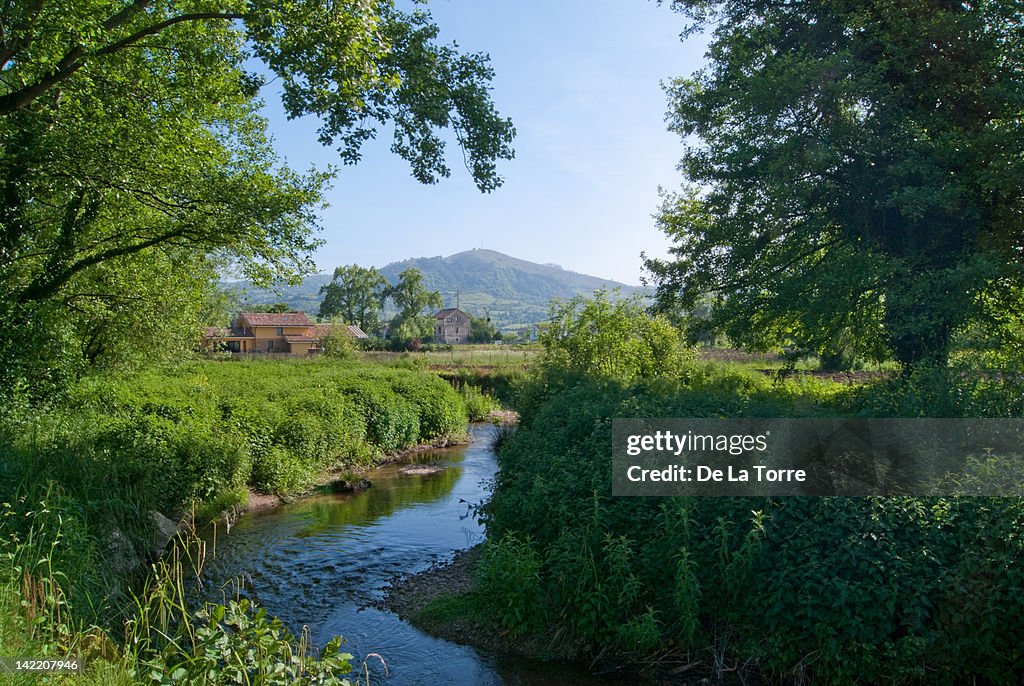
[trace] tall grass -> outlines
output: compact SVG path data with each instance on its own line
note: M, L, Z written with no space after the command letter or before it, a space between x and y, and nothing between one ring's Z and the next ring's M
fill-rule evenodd
M540 354L539 345L526 346L458 345L442 350L434 349L412 353L370 352L363 353L364 359L380 363L398 365L414 365L437 367L477 367L522 368L536 362Z
M64 537L64 512L45 500L26 509L5 502L0 523L0 656L74 659L80 666L80 673L49 676L49 683L126 685L145 684L247 684L269 686L361 683L344 675L352 675L351 655L341 651L341 638L334 639L317 652L312 645L306 628L296 638L277 620L249 601L233 599L224 604L204 603L197 606L186 581L200 572L206 549L193 532L179 539L170 556L155 563L144 585L122 609L120 630L111 633L81 620L64 588L74 581L54 566L73 543ZM16 685L37 683L36 675L14 674L9 682Z

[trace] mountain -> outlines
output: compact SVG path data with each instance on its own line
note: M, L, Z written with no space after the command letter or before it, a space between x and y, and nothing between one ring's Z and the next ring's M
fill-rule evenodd
M568 298L579 294L588 295L600 288L619 288L624 295L642 292L641 288L566 270L556 265L543 265L512 257L492 250L475 249L444 257L423 257L389 264L380 270L391 283L397 283L399 272L413 266L423 273L425 287L441 292L445 306L459 306L474 316L490 316L499 327L509 329L542 321L546 318L548 305L552 298ZM315 314L321 300L318 289L332 278L327 274L316 274L306 278L301 285L270 290L247 288L244 302L257 303L287 302L291 307Z

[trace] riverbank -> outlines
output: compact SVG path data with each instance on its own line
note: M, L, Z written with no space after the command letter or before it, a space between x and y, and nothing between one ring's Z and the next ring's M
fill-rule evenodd
M385 454L378 460L369 464L356 464L333 469L321 475L307 488L301 491L278 494L259 491L249 488L245 503L220 513L219 518L230 517L233 523L239 516L248 512L261 511L274 508L313 494L322 489L344 492L359 490L372 487L372 482L361 477L389 464L400 462L420 453L469 444L469 433L460 435L445 436L438 440L420 444Z
M397 615L402 619L433 636L462 645L467 645L485 652L535 659L562 658L568 657L557 654L550 641L542 637L528 637L512 640L497 622L490 619L486 612L476 578L476 567L483 554L483 543L457 552L451 559L418 573L397 577L386 590L381 606Z
M378 460L370 464L359 464L331 470L313 483L311 488L304 491L281 494L270 493L249 489L245 503L222 512L221 516L232 518L232 522L245 512L260 511L273 508L310 494L321 488L328 487L341 492L371 487L373 483L361 478L374 470L392 463L400 462L419 453L468 444L470 440L469 432L461 434L446 435L437 440L420 444L385 454ZM493 409L480 421L502 427L512 427L518 424L519 416L516 411L507 409Z
M476 577L476 567L482 557L484 544L457 552L450 560L418 573L395 578L386 590L381 606L431 636L476 649L487 654L531 660L562 661L579 659L579 655L561 654L557 635L530 635L513 637L489 616ZM747 672L721 664L717 670L712 662L685 655L663 655L631 665L628 655L616 657L607 654L579 666L609 678L628 677L629 683L641 686L752 686L763 683Z
M522 655L530 654L511 645L500 636L500 626L486 619L485 613L479 612L480 606L474 568L482 555L483 545L479 544L471 548L457 552L451 560L418 573L397 577L386 590L381 606L433 636L456 643L493 652L512 652Z

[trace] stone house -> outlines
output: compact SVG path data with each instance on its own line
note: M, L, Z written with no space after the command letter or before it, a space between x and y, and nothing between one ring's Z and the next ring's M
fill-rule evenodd
M447 344L453 344L468 343L470 336L470 316L459 308L447 308L441 310L434 315L436 321L434 335L435 341Z

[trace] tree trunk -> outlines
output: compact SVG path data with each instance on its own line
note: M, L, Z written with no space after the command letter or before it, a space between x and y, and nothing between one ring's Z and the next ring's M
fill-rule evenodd
M940 271L931 270L919 272L906 271L895 277L887 285L885 291L885 326L893 356L906 373L920 366L945 366L948 360L952 332L963 323L964 313L950 305L961 298L948 291L951 285Z

